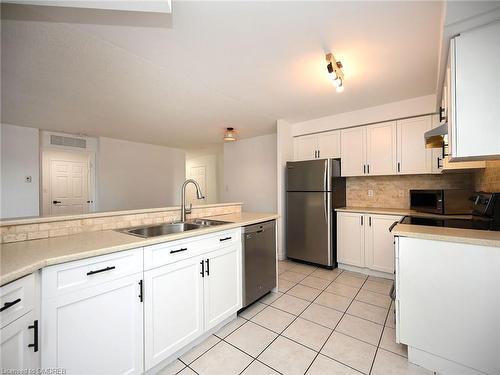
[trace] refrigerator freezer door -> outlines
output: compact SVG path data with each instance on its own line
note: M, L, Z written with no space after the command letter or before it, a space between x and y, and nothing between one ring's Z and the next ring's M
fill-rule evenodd
M326 191L330 190L329 182L330 176L329 169L330 171L330 160L326 159L319 160L315 160L295 162L287 162L287 172L286 191Z
M325 192L287 192L287 212L286 251L289 258L306 261L331 267L334 262L332 251L332 229L331 193Z

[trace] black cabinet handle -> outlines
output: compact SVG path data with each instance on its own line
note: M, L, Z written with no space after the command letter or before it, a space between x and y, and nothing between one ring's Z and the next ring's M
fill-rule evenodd
M371 173L370 172L370 167L368 163L367 168L367 174Z
M400 172L401 170L401 164L399 161L397 164L397 172Z
M389 232L392 232L393 228L398 224L398 221L395 221L389 228Z
M3 307L0 308L0 312L2 312L7 309L11 307L20 302L21 302L21 299L19 298L11 302L5 302Z
M112 270L116 268L115 266L110 266L112 267L108 267L101 269L93 271L91 271L87 272L87 275L91 275Z
M370 216L369 218L369 226L373 225L372 224L372 220Z
M361 226L363 226L363 221L364 223L363 216L360 216L361 222Z
M209 276L209 259L207 259L206 262L206 275Z
M220 239L220 242L226 241L231 239L233 237L228 237Z
M441 160L443 160L439 157L437 157L437 168L440 169L443 167L440 163Z
M143 302L143 280L141 279L138 284L139 284L139 295L138 295L140 302Z
M34 320L33 325L29 325L28 328L29 329L34 329L34 339L33 344L29 344L28 346L29 348L33 347L34 351L34 352L38 352L39 348L38 337L38 320Z
M366 174L366 165L363 165L363 174Z
M53 200L53 204L63 203L61 201Z
M440 105L439 112L439 122L441 123L445 118L444 116L445 108L444 108L441 106Z
M204 264L205 264L203 260L200 261L201 267L202 269L200 273L203 278L205 273Z
M320 158L320 150L318 150L318 158Z
M180 252L187 251L187 248L180 248L182 249L172 250L171 249L170 254L172 254Z

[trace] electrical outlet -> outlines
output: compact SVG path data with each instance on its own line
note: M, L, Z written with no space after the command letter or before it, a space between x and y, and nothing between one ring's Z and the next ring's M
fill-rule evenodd
M368 192L368 197L373 197L374 193L372 189L369 189Z
M26 176L25 179L25 183L31 183L32 181L32 176Z

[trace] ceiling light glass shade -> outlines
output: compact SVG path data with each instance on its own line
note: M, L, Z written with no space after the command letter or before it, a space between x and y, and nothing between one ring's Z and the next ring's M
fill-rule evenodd
M229 142L236 141L236 133L233 127L228 127L225 132L224 135L224 141Z
M332 80L332 85L333 83L334 87L338 87L337 88L341 86L342 85L342 81L338 76L336 79Z
M336 87L336 91L339 93L340 93L344 91L344 86L341 84L340 86Z

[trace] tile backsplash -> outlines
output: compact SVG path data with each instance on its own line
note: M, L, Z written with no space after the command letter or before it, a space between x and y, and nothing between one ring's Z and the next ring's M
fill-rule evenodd
M167 223L180 220L180 209L176 208L169 208L164 211L160 211L130 214L120 214L116 212L112 213L107 217L105 213L99 217L78 219L63 219L54 221L52 217L50 222L6 225L0 227L0 243L5 243L62 236L87 232L125 228L135 226L164 223ZM193 207L192 212L188 218L207 217L241 212L241 204L221 204L220 206L216 205Z
M475 190L479 191L492 192L500 192L500 160L493 161L486 161L486 169L475 172Z
M459 173L455 174L429 175L383 176L357 177L349 177L346 182L347 194L347 206L364 207L397 208L408 209L410 205L409 198L409 189L416 189L466 188L475 189L476 182L474 173ZM373 196L368 196L368 190L373 190ZM482 179L489 181L489 174Z

